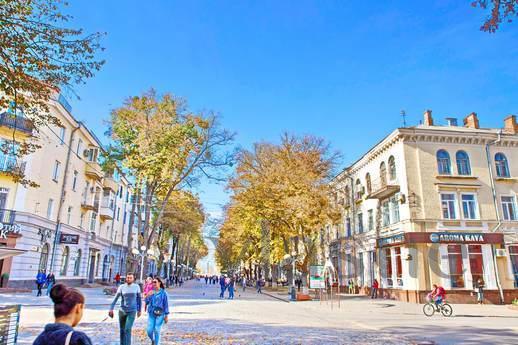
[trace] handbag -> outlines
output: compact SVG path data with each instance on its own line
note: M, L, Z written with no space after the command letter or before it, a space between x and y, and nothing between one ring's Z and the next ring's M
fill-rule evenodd
M153 315L156 317L158 317L162 315L163 313L163 309L158 307L154 307L153 311Z

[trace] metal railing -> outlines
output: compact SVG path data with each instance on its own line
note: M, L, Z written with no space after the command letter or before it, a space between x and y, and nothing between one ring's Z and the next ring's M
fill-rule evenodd
M11 128L30 134L32 133L34 127L32 121L26 118L12 114L12 113L5 112L0 115L0 126L3 126Z
M2 152L0 152L0 172L17 173L24 173L26 165L26 162L23 162L17 159L15 156L11 155L7 155Z
M21 305L13 305L9 306L0 306L0 345L13 345L17 344L17 343Z
M14 224L14 222L16 215L16 211L8 209L0 209L0 221L1 223L10 225Z

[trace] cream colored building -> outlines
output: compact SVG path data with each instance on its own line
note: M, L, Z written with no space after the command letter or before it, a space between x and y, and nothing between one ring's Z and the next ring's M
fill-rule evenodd
M130 207L130 185L127 179L117 172L107 174L100 168L99 159L103 149L99 140L87 127L72 116L70 107L64 98L60 97L50 102L50 111L60 122L60 126L50 125L44 126L37 132L33 130L29 122L20 113L16 118L8 112L2 113L2 118L17 119L16 126L0 121L0 136L8 139L13 137L13 127L20 127L16 129L16 141L29 140L41 146L37 151L23 158L23 162L14 164L25 168L25 178L36 183L39 187L26 187L13 181L8 174L0 176L0 201L4 214L12 215L3 218L4 228L8 222L13 230L8 234L9 246L23 250L25 254L1 261L1 271L9 273L9 287L32 286L38 269L54 272L57 280L75 284L98 280L111 280L117 272L124 273L128 251ZM8 161L14 159L4 154L3 160ZM13 168L4 163L4 172Z
M340 273L339 282L343 287L351 280L364 292L368 292L374 279L378 280L384 296L403 300L421 302L434 283L444 286L454 301L475 301L471 294L480 279L484 283L488 300L497 304L503 298L507 303L518 296L518 128L515 116L506 117L501 128L480 128L477 116L474 112L465 118L462 126L450 117L445 125L436 125L430 111L426 111L423 124L413 127L396 129L353 164L342 171L332 183L336 192L333 197L343 208L343 218L341 223L328 228L329 235L333 238L328 250L330 258Z

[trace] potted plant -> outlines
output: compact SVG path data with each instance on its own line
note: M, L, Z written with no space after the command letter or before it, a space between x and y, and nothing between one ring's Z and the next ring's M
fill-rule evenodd
M0 278L0 287L7 287L9 279L9 273L3 273Z

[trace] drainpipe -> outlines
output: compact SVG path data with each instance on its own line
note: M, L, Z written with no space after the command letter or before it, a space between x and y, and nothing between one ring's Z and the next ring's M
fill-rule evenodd
M497 221L497 225L491 232L495 232L499 230L502 225L502 222L497 200L497 195L494 177L493 167L491 157L490 150L490 146L498 143L501 141L502 131L499 131L497 140L486 144L485 148L486 150L487 161L489 170L490 178L490 185L491 185L493 201L496 213ZM504 304L504 296L502 287L500 281L499 277L497 264L496 259L496 251L495 246L493 243L491 246L492 250L493 262L495 273L497 287L499 291L500 300L500 304Z
M74 137L75 132L81 128L81 122L79 125L73 129L69 140L67 156L65 164L65 168L63 178L63 182L61 188L60 197L58 207L54 242L52 251L50 264L50 268L49 272L53 272L54 268L54 261L56 253L56 248L59 242L61 223L61 212L65 199L65 190L68 177L70 159L72 151L72 144Z

